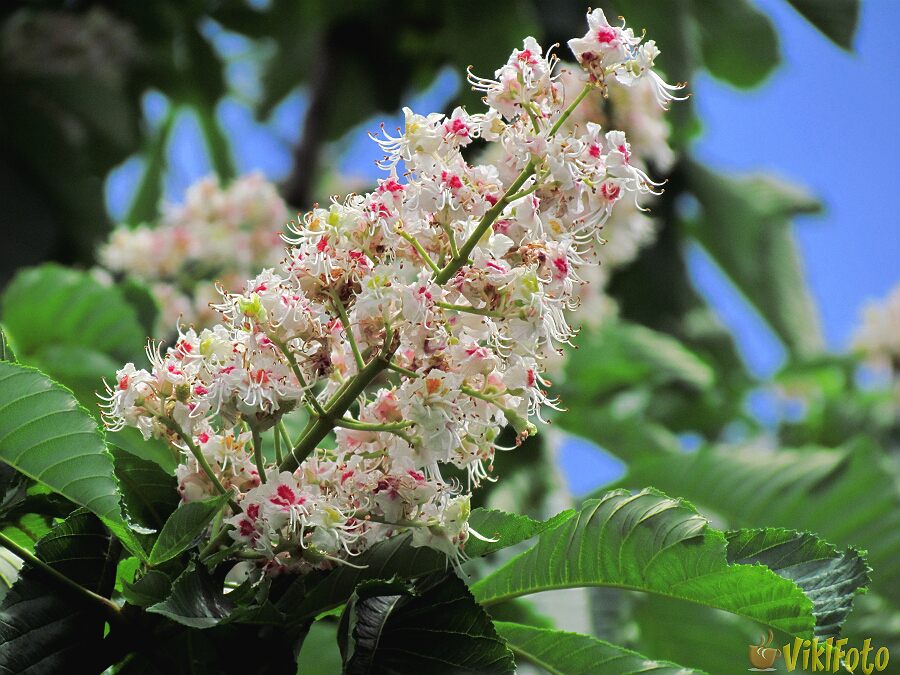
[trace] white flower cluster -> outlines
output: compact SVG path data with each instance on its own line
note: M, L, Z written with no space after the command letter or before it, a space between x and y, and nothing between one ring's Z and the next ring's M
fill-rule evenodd
M863 311L863 321L854 338L854 345L867 359L876 364L885 365L893 369L894 373L900 375L900 285L897 285L882 302L869 302Z
M257 172L237 178L223 189L213 177L204 178L188 188L183 205L169 205L157 226L118 227L98 254L102 264L110 271L129 275L147 284L161 310L158 321L159 335L166 335L178 321L198 325L212 325L217 315L209 305L218 299L217 282L226 288L240 288L247 278L263 267L277 264L283 254L281 235L288 217L287 208L273 184Z
M656 186L631 159L631 146L622 131L606 131L596 124L565 124L584 97L605 89L597 71L569 104L551 57L530 37L490 79L469 76L490 107L480 115L458 108L450 115L405 113L405 129L376 139L387 154L382 164L387 173L374 191L317 207L290 226L287 255L279 267L265 269L238 294L225 294L218 308L226 321L210 329L181 331L177 343L164 353L150 348L151 371L123 367L108 395L105 415L110 426L134 425L146 435L164 437L188 458L178 472L185 500L231 490L234 500L230 534L245 558L257 558L264 569L302 571L346 563L375 542L408 531L414 545L436 548L458 561L468 536L469 491L490 476L500 428L510 424L522 439L531 434L544 406L554 406L541 375L545 360L573 336L565 315L578 304L579 272L595 254L595 240L616 203L652 192ZM288 444L282 416L303 405L310 421L294 443ZM488 142L502 149L493 164L469 164L467 147ZM632 48L604 66L606 74L651 72L628 65L641 54ZM262 438L270 430L275 454L265 455ZM334 447L321 447L334 430Z

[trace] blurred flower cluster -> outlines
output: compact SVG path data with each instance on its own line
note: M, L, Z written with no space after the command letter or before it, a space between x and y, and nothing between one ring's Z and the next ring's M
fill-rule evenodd
M167 335L176 322L204 326L213 324L217 315L209 306L218 298L217 284L228 289L238 288L260 268L277 264L283 253L282 233L288 217L287 208L273 184L257 172L240 177L223 188L215 178L206 178L189 187L183 204L167 206L160 224L133 227L119 226L100 251L99 258L108 270L130 276L147 284L160 307L157 335Z
M598 239L618 204L630 209L658 188L635 158L626 134L575 117L578 106L621 85L638 88L647 80L654 100L665 105L675 92L649 69L656 51L625 28L612 27L598 9L589 15L589 33L570 44L588 73L577 92L568 91L555 59L530 37L491 78L468 76L487 104L486 112L419 115L405 109L405 128L373 137L387 153L381 165L387 174L372 192L334 200L290 224L284 259L251 279L240 293L223 292L217 307L223 322L203 330L183 329L171 349L149 348L150 371L126 365L109 388L104 414L110 427L135 426L147 436L163 437L185 458L178 473L184 501L230 492L233 498L230 535L245 557L266 571L306 571L345 563L378 541L409 531L413 545L432 547L459 561L467 538L470 491L491 476L498 440L500 428L512 425L520 440L531 434L543 408L554 405L542 376L546 360L573 336L566 315L578 307L583 271L596 263ZM146 265L155 232L144 230L147 244L133 246L134 231L121 234L105 251L106 264L120 270ZM187 205L169 216L170 228L218 213L230 202L212 184L190 196ZM209 232L172 251L170 275L184 268L184 260L214 261L221 243ZM310 422L292 443L282 417L304 406ZM470 148L492 145L491 163L470 164ZM268 219L275 200L253 202ZM333 430L335 447L321 447Z
M882 302L870 302L864 309L862 323L854 337L854 346L873 364L890 368L895 376L900 375L900 285L897 285Z

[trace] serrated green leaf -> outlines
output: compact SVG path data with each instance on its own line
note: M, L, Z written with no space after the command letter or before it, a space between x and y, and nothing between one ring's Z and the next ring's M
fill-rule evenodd
M579 515L557 528L541 535L534 546L471 587L476 599L486 606L531 593L582 586L609 586L673 597L727 611L795 635L811 636L815 625L813 604L797 585L760 565L733 565L726 560L726 536L712 528L692 507L653 490L645 490L635 494L620 490L609 493L600 499L586 501Z
M123 581L123 595L126 601L133 605L146 608L165 601L172 588L172 580L162 571L150 569L143 576L133 582Z
M790 219L799 214L817 213L822 205L805 192L794 186L766 176L735 178L717 174L696 163L691 163L688 169L691 189L699 201L702 213L692 231L700 243L786 345L798 355L814 354L822 349L823 341L815 305L806 283L803 268L791 228Z
M175 477L165 472L158 464L141 459L115 446L109 447L113 456L116 476L118 480L124 510L131 521L143 527L158 530L163 527L180 502L180 498Z
M53 673L70 671L74 661L86 672L101 672L108 664L103 644L105 615L94 606L48 580L45 572L25 566L19 579L7 595L0 609L0 670L13 673ZM114 582L117 559L110 556L110 537L100 522L87 511L78 510L37 543L35 552L38 557L80 585L105 597L109 596Z
M344 671L347 675L367 673L379 674L427 671L431 673L512 673L515 668L512 654L497 634L487 614L476 603L464 582L452 573L419 595L364 595L354 598L345 615L351 617L346 626L348 647L345 654Z
M787 0L791 5L812 24L833 42L844 49L851 50L853 40L858 26L860 11L860 0Z
M728 562L732 564L763 564L780 576L793 580L813 603L816 620L815 635L824 638L840 635L840 629L850 612L856 595L864 591L869 579L869 569L860 553L852 548L840 553L835 547L812 534L783 529L766 529L740 530L726 533Z
M228 501L228 495L220 495L212 498L187 503L177 508L166 521L150 553L149 559L151 565L156 566L179 555L192 545L205 531L214 517Z
M112 460L96 422L77 402L70 391L57 384L35 369L0 361L0 459L24 474L111 522L123 524Z
M591 636L570 632L540 628L513 623L495 621L494 626L516 656L519 665L519 657L551 673L570 675L588 675L601 672L628 675L640 673L654 673L660 675L687 675L701 672L666 662L658 662L637 653Z
M570 518L575 517L576 512L570 509L562 512L545 521L535 520L526 516L490 509L475 509L469 519L470 528L482 536L496 541L483 541L471 534L465 545L465 554L471 558L479 557L516 544L536 536L542 532L558 526Z
M210 573L202 566L196 566L192 564L172 584L171 591L166 599L147 608L148 612L159 614L191 628L206 629L217 625L227 618L234 609L234 605L225 595L223 589L224 574L218 573Z
M814 532L837 546L854 546L866 551L867 562L873 567L872 589L896 602L900 601L900 492L882 452L870 442L861 440L839 449L783 449L773 453L749 447L704 448L695 453L668 457L648 458L632 465L622 485L631 486L652 483L669 492L682 495L723 518L732 527L758 527L767 526L797 528Z

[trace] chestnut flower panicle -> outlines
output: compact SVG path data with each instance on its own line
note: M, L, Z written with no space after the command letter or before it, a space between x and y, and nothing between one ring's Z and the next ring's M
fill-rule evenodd
M602 72L588 59L589 79L569 103L555 61L530 37L490 79L469 76L488 104L487 112L420 115L406 109L404 130L378 136L386 176L371 193L335 198L290 224L285 258L248 281L242 293L221 293L221 324L199 331L181 329L173 347L150 349L151 370L125 365L108 392L104 414L110 427L137 426L145 436L163 437L185 458L177 473L185 502L219 492L231 494L230 537L263 573L302 572L345 564L377 542L408 531L412 545L434 548L459 563L468 536L480 536L468 525L470 492L491 475L500 431L509 424L521 440L537 431L533 423L556 404L542 375L546 361L575 335L566 318L578 307L582 271L594 262L600 229L618 202L657 192L658 186L632 158L630 143L622 132L566 122L583 99L603 88L597 72L617 79L624 68L636 79L653 72L629 64L638 58L626 32L623 49L602 56ZM463 152L475 138L500 148L493 163L472 164ZM289 443L283 416L303 406L310 420L298 439ZM266 455L262 437L270 431L276 456ZM321 447L333 431L334 447Z

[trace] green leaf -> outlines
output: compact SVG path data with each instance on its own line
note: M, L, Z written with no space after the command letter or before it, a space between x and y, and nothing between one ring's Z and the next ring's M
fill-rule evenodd
M0 325L0 361L13 362L17 361L10 345L5 332Z
M24 474L111 522L123 524L111 455L106 449L102 434L95 421L77 402L69 390L55 383L35 369L0 361L0 459Z
M870 570L859 552L851 548L842 553L830 544L810 533L800 533L788 529L767 529L742 530L725 533L728 543L727 553L729 564L761 564L798 585L813 603L816 620L815 634L819 637L839 636L840 629L850 612L856 595L865 590Z
M714 76L740 87L752 87L761 83L774 69L780 61L778 36L770 19L747 0L705 0L696 4L693 16L696 22L704 66Z
M821 350L823 342L814 302L806 284L801 261L793 235L790 220L794 215L820 212L821 204L796 186L764 176L733 178L717 174L694 162L688 166L691 189L700 203L702 214L692 231L696 238L785 344L798 355L809 355Z
M418 596L370 594L364 591L353 598L345 613L347 634L344 670L345 674L418 672L441 673L500 673L513 672L515 668L512 654L497 634L487 614L475 602L464 582L451 573Z
M213 627L225 620L234 609L234 604L225 595L223 589L224 573L209 573L203 565L197 566L191 564L173 583L168 598L147 608L148 612L159 614L179 623L193 628L204 629Z
M152 566L158 565L177 556L187 549L203 534L214 517L221 510L228 500L228 495L220 495L204 500L190 502L177 508L166 521L150 553L149 559Z
M814 532L837 546L853 546L866 551L867 562L876 570L872 580L872 589L897 603L900 599L900 495L890 464L878 447L867 441L861 440L839 449L783 449L773 453L749 447L704 448L693 454L645 459L633 464L628 475L620 484L627 486L653 484L668 492L679 494L718 515L732 527L760 527L767 526L797 528Z
M676 675L687 675L697 671L666 662L657 662L630 650L612 644L588 635L534 627L515 623L494 622L495 629L505 640L515 655L553 674L582 675L603 672L625 675L636 673L652 673Z
M570 518L574 517L576 512L570 509L562 512L545 521L538 521L526 516L489 509L477 509L472 512L469 521L470 528L487 539L493 539L497 541L483 541L471 535L465 545L465 554L471 558L480 557L501 549L514 545L558 526Z
M340 566L324 575L311 574L292 583L276 603L277 607L295 621L311 619L346 602L359 584L368 580L398 578L412 579L445 569L449 563L445 555L433 549L411 546L409 535L400 535L379 543L352 561L355 567ZM496 542L479 542L472 537L466 545L468 556L480 556L513 545L537 533L557 526L573 516L573 511L565 511L547 521L536 521L529 518L485 509L473 509L468 522L480 533L492 539L494 534L501 535Z
M141 577L133 582L123 581L123 595L126 601L133 605L146 608L165 601L172 588L172 581L167 574L158 570L150 569Z
M168 519L178 506L180 500L175 477L165 472L158 464L141 459L115 446L110 446L122 499L122 503L126 514L131 521L143 527L158 530L164 526Z
M837 45L847 50L852 50L852 42L858 26L860 10L860 0L787 0L792 6L821 32Z
M49 673L70 671L75 662L83 672L101 672L108 664L103 643L105 615L94 606L48 579L45 572L26 566L0 608L0 670L12 673ZM38 542L35 553L39 558L82 586L105 597L109 596L114 583L117 558L111 555L109 534L95 517L82 509L73 514Z
M320 620L313 623L303 641L302 647L297 658L297 675L333 675L342 671L342 659L337 644L337 622Z
M578 339L578 350L571 353L566 365L566 387L581 391L586 395L598 396L627 386L640 384L651 386L676 383L684 387L704 389L714 385L715 374L709 365L675 339L667 335L630 322L617 321L608 323L599 330L583 332Z
M135 312L116 287L104 285L89 273L65 268L50 263L18 273L2 295L2 319L16 348L19 361L39 367L55 379L72 388L83 403L93 410L97 400L95 393L103 388L102 378L110 376L126 361L138 361L143 358L142 352L146 337Z
M134 428L127 427L118 431L108 432L106 436L108 444L141 459L155 463L170 475L174 475L178 462L176 454L164 440L154 438L144 439L140 431Z
M726 558L727 539L687 504L670 498L654 490L645 490L635 494L620 490L586 502L578 516L540 536L536 545L471 587L476 599L487 606L526 594L556 589L583 586L610 586L677 598L730 612L792 634L810 636L815 626L813 604L797 585L762 566L730 564Z

